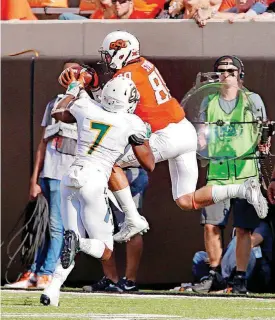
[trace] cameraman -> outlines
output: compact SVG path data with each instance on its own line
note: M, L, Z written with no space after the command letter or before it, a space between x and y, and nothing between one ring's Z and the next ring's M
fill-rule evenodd
M201 223L204 227L204 236L205 246L209 259L210 269L208 277L192 288L196 292L207 292L221 289L224 285L221 275L221 266L222 250L221 231L227 224L231 208L233 206L234 224L236 231L236 273L233 280L233 292L243 294L247 293L246 272L251 250L251 231L258 227L260 220L253 207L245 200L239 198L212 205L202 210ZM217 59L214 65L214 72L219 73L219 79L221 83L221 89L219 93L210 95L203 100L201 108L201 121L207 121L214 122L218 120L233 122L246 122L258 118L266 121L266 113L263 101L259 95L249 91L243 87L244 71L244 66L241 60L235 56L226 55ZM256 138L250 125L243 124L241 128L241 137L246 144L238 143L238 130L230 130L216 125L217 132L210 132L210 137L207 143L206 132L202 130L198 135L200 148L206 150L214 156L224 155L224 147L235 156L239 154L244 155L243 150L247 150L245 155L253 158L248 160L225 160L221 162L210 160L208 166L207 185L216 185L239 184L249 177L259 177L258 163L253 157L256 151L253 146ZM261 151L266 150L266 145L260 145ZM232 138L236 138L235 144L231 144ZM224 140L228 138L226 146ZM253 110L249 110L251 106Z

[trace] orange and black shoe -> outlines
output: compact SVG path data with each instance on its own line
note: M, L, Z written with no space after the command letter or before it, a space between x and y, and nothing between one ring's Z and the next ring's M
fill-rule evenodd
M48 287L52 280L52 276L50 275L38 275L37 277L37 281L36 288L39 289L44 289Z
M30 271L26 271L28 272L23 273L19 279L19 280L13 283L7 284L4 285L5 288L18 289L23 289L34 288L36 287L37 279L36 275L32 272Z

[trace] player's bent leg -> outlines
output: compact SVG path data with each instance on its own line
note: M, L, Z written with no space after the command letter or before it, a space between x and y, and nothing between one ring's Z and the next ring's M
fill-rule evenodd
M184 210L192 210L192 198L195 191L198 177L198 170L196 156L196 151L190 151L177 157L173 159L168 160L169 165L169 169L172 187L173 198L176 202L178 206Z
M109 187L110 189L113 193L118 202L126 216L126 219L132 220L133 223L140 220L140 215L136 207L135 203L133 199L129 185L128 180L123 170L119 167L115 166L112 171L112 173L109 180Z
M126 217L125 221L122 226L121 230L114 236L114 240L118 242L123 242L128 241L132 237L137 234L147 232L149 229L149 225L147 221L144 217L139 214L132 196L128 181L126 175L120 167L114 167L109 182L109 186L113 193Z
M85 229L81 220L80 215L79 189L73 187L69 187L64 185L64 181L62 179L61 184L61 210L62 220L64 227L65 230L70 230L74 231L76 235L81 236L79 237L85 236Z
M192 193L185 195L180 196L179 198L175 200L177 204L181 209L185 210L200 209L202 208L218 202L233 198L247 199L248 202L253 205L259 217L262 218L266 217L268 210L267 200L263 196L260 189L260 184L257 179L251 178L246 180L243 184L236 185L216 186L218 185L210 186L206 186Z
M113 248L113 224L111 212L108 204L107 189L107 180L106 175L102 172L94 169L91 173L92 177L80 190L81 216L81 220L89 236L89 239L83 238L79 239L80 250L98 259L107 260L110 258Z
M112 249L108 248L108 247L102 240L96 239L87 239L83 238L79 240L80 244L80 250L85 253L97 259L100 259L105 261L110 259L109 258L111 257L112 253Z
M180 196L179 198L175 200L177 205L183 210L187 211L192 210L200 209L210 205L214 203L213 201L212 194L212 186L206 186L194 192Z
M125 188L129 186L128 180L123 170L118 166L114 166L112 170L111 176L110 176L108 184L111 191L117 191Z
M75 256L79 250L79 238L85 237L85 230L80 217L79 188L69 187L64 184L64 180L62 180L61 185L61 206L62 218L65 230L63 238L63 246L61 252L60 260L64 269L68 269L74 260Z

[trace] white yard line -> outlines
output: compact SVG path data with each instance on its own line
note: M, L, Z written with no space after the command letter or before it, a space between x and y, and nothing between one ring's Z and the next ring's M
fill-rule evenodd
M101 297L117 297L121 298L140 299L144 299L148 298L153 299L161 298L170 299L224 299L250 300L258 300L256 301L262 300L266 301L275 302L275 298L271 299L270 298L240 297L212 296L195 296L179 295L173 296L165 294L130 294L122 293L124 294L116 293L98 293L94 292L90 293L71 292L61 291L62 298L70 298L69 295L76 296L91 296L100 298ZM3 290L1 293L3 297L3 293L13 293L34 294L41 293L42 290L31 291L25 290ZM16 298L13 296L8 296L11 298Z

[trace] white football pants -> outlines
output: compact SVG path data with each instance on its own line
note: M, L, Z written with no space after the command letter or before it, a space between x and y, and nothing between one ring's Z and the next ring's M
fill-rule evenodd
M168 160L172 187L172 192L174 200L178 199L181 196L195 191L198 177L198 171L196 155L197 145L197 134L193 125L185 118L178 123L171 123L165 128L152 133L149 142L155 158L156 163ZM134 167L139 166L139 164L131 148L130 147L117 163L123 168L128 167Z
M63 176L61 183L61 214L65 230L72 230L82 238L86 238L85 231L86 230L90 239L98 239L105 243L110 250L113 250L113 221L111 212L108 201L107 193L108 183L106 175L103 171L92 166L88 166L84 168L80 166L76 166L72 165L67 174Z

